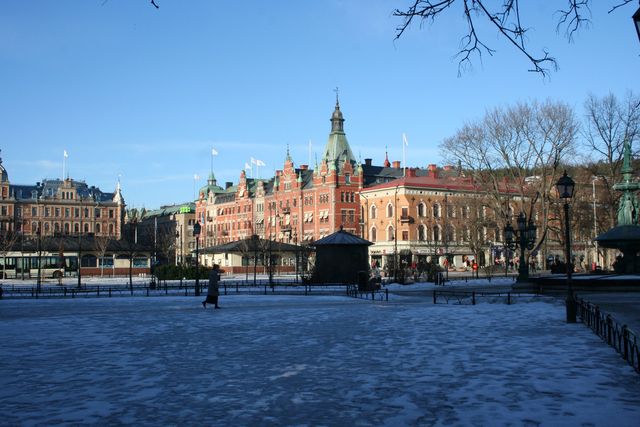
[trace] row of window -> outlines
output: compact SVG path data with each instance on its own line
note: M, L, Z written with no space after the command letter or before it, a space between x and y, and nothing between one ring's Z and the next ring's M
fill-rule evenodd
M36 217L40 216L44 217L63 218L72 218L80 218L81 216L85 218L90 218L90 213L93 213L93 218L101 218L103 209L99 208L95 208L91 209L87 207L82 208L78 207L73 208L69 207L61 208L62 207L35 206L31 206L31 217ZM112 219L115 217L115 213L114 209L108 209L108 218ZM18 216L21 216L22 210L17 210Z
M468 206L460 207L459 212L456 212L456 206L450 205L446 205L446 216L449 218L455 218L459 215L464 219L468 219L470 214L470 207ZM421 203L416 206L416 216L423 218L429 216L429 209L425 203ZM431 208L431 216L434 218L442 218L442 209L440 204L434 203ZM394 216L394 207L392 203L388 203L386 209L386 215L389 219ZM488 207L484 206L479 211L477 216L483 219L487 217ZM377 214L378 208L373 204L370 209L370 218L373 219L377 218ZM409 217L409 207L403 206L401 209L401 217Z
M50 232L68 234L72 233L79 234L81 229L80 223L75 223L71 224L67 222L63 223L55 222L51 223L47 222L42 223L42 228L41 232L45 235L52 233ZM102 224L96 223L93 231L97 234L104 232L105 228ZM84 223L82 226L82 232L87 233L92 232L90 223ZM38 230L38 223L34 221L31 224L31 230L32 234L36 234ZM108 225L108 234L111 235L115 234L115 227L112 223Z
M416 240L421 242L425 241L438 242L442 241L453 242L468 242L471 238L471 232L469 228L465 226L458 233L455 227L451 226L446 229L444 237L440 226L435 226L429 230L423 225L417 227L416 236ZM499 241L503 241L502 233L500 229L488 230L484 227L478 231L479 239L484 241L488 240ZM393 241L395 237L395 231L393 226L389 226L386 230L386 241ZM370 229L370 234L369 239L373 242L377 242L377 230L375 226ZM410 236L409 230L401 230L401 241L410 241Z

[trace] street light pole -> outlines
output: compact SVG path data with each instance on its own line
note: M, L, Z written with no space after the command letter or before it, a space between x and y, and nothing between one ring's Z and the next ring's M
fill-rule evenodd
M196 269L195 292L195 296L200 296L199 275L199 236L201 231L201 227L199 221L196 221L193 228L193 234L196 240Z
M567 174L565 169L564 175L557 181L556 185L560 198L564 200L565 230L565 257L566 263L567 285L566 312L566 323L576 323L576 315L577 309L572 287L572 278L573 266L571 258L570 226L569 219L569 200L572 198L575 186L575 182Z

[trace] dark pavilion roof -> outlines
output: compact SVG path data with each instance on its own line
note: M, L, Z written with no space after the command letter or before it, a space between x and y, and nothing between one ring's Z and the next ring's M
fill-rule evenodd
M368 246L374 244L367 240L361 238L349 232L345 231L341 228L340 230L332 234L314 242L312 246L333 246L337 245L360 246Z
M608 248L616 248L624 250L640 249L640 225L621 225L613 228L604 233L601 234L594 239L603 247Z

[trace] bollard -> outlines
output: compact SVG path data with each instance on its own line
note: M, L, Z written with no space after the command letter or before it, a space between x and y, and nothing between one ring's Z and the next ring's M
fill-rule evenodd
M507 304L510 305L511 303L511 294L512 293L508 292L507 297Z
M100 293L100 289L98 285L97 290L97 297L99 297Z
M386 288L385 291L385 298L388 303L388 288Z
M146 290L146 295L148 298L149 294L149 288L147 285Z
M612 321L611 315L607 315L606 321L607 323L607 343L610 345L612 345L612 325L613 319Z
M375 291L370 292L372 293L372 301L375 301Z
M472 305L476 305L476 294L474 290L472 293Z
M436 290L434 288L433 293L433 304L436 304L437 302Z

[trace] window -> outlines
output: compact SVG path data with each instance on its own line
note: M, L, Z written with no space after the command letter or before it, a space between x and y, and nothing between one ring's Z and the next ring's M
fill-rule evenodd
M433 204L433 217L436 218L440 218L441 214L440 210L440 206L437 204Z
M100 208L95 208L94 211L95 218L100 218L101 214L101 212Z
M420 225L418 228L418 240L421 241L425 241L426 231L426 226L424 225Z
M31 210L31 215L32 217L36 217L37 215L37 207L32 207Z
M376 219L376 215L377 209L375 205L372 205L371 208L371 213L370 215L371 219Z
M79 233L80 230L79 225L77 222L75 225L74 223L74 231L75 233Z
M417 213L418 217L425 217L426 215L426 206L424 203L420 203L417 207Z
M377 231L375 227L374 226L371 230L371 240L372 242L376 242L377 240Z
M389 203L387 206L387 217L391 218L392 216L393 218L393 205Z
M65 223L64 226L64 232L65 234L69 234L70 230L70 228L69 223Z
M454 218L455 216L455 208L453 205L449 204L446 207L447 217L450 218Z
M98 222L95 226L95 231L96 233L100 233L101 229L101 226Z
M387 230L387 240L389 241L393 241L394 239L395 234L394 229L392 226L388 226L390 227Z
M401 217L404 218L408 218L408 212L409 208L407 207L402 207L401 210Z
M402 240L404 241L408 241L409 239L409 231L407 230L403 230L402 233Z
M49 217L50 213L50 209L49 207L45 207L44 215L45 217Z
M109 224L109 234L112 235L114 234L114 224Z
M113 209L109 209L109 218L114 218L114 211Z
M345 174L345 184L349 184L351 183L350 174Z
M469 213L470 209L469 206L465 206L461 208L462 214L462 218L464 219L468 219L469 217Z
M341 211L341 219L343 224L346 223L347 217L347 210L343 209Z
M445 229L445 241L447 242L451 242L455 241L454 229L450 226L447 226Z
M65 217L68 218L70 217L70 208L65 208Z
M435 241L439 241L441 240L440 235L440 230L439 226L435 226L433 229L433 240Z
M80 216L80 209L78 208L74 208L74 217L77 218Z
M61 216L61 212L60 208L57 208L56 206L55 211L55 217L58 218Z

